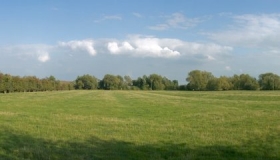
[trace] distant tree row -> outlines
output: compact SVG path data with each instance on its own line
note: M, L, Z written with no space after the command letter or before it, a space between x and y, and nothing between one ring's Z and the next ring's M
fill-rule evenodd
M45 91L64 90L69 90L74 89L73 87L73 83L71 82L65 82L57 80L56 80L54 76L47 77L42 79L40 79L34 76L26 76L22 77L18 76L14 76L7 74L0 73L0 93L20 92L28 92Z
M102 89L107 90L184 90L207 91L239 90L280 90L280 77L276 74L272 73L268 73L260 74L257 79L247 74L234 75L230 77L222 76L216 77L210 72L198 70L194 70L189 72L186 80L188 85L179 85L178 80L170 80L163 76L156 74L152 74L148 76L145 75L134 80L129 76L124 76L107 74L100 80L94 76L87 74L82 76L78 76L75 81L71 82L67 81L62 81L56 80L55 76L51 76L41 79L34 76L25 76L23 77L0 73L0 93L21 92L49 91L60 90L73 90L71 89L84 90Z
M132 80L130 76L124 76L107 74L104 76L102 80L99 80L95 77L87 74L82 76L78 76L76 80L74 85L75 89L89 89L87 90L94 89L116 90L170 90L177 90L179 85L177 80L172 81L167 78L157 74L152 74L148 76L145 75L135 80Z
M196 70L192 70L194 71L189 72L188 76L185 80L189 83L186 85L186 89L189 90L205 91L208 90L241 90L280 90L280 78L277 74L269 73L260 74L258 80L255 78L247 74L236 75L236 74L231 77L222 76L218 78L213 76L211 72Z
M259 74L259 80L247 74L234 75L230 77L223 76L215 77L211 72L196 70L192 70L188 75L186 79L188 85L179 85L178 80L170 80L167 78L157 74L152 74L148 76L145 75L134 80L133 80L128 76L123 77L119 75L114 75L106 74L102 80L98 80L96 77L88 75L78 76L75 82L75 89L94 89L117 90L184 90L207 91L213 91L236 90L280 90L280 78L277 74L269 73Z

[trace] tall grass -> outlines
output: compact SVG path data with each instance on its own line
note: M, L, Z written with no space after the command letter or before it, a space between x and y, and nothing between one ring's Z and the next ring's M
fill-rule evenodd
M163 91L159 92L137 91L66 91L62 92L28 93L0 94L0 159L108 159L280 159L280 92L261 92L257 91L251 92L244 91L222 92L169 92Z

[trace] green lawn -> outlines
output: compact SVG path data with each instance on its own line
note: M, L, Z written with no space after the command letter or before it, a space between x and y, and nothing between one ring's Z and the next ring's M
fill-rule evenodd
M163 91L159 92L145 91L65 91L60 92L17 93L9 94L0 94L0 159L12 160L17 159L41 159L45 160L64 159L146 159L244 159L280 159L280 92L266 92L256 91L252 92L242 91L218 92L173 92Z

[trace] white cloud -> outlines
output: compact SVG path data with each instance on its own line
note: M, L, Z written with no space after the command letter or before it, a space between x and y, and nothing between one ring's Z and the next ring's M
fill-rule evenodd
M134 37L132 40L132 44L135 45L136 50L136 54L145 56L158 57L164 57L166 58L179 56L180 54L178 51L170 49L169 46L165 46L161 45L161 39L150 37Z
M280 14L272 14L254 15L248 14L246 15L233 16L234 22L233 26L227 30L219 32L213 33L208 34L209 38L214 40L222 44L231 45L238 47L256 48L271 49L275 49L280 50L279 42L280 44Z
M165 22L163 23L158 24L153 26L149 26L149 29L153 30L157 30L161 31L162 30L166 30L171 28L184 29L188 29L195 26L199 23L203 21L201 18L189 18L184 15L181 13L173 13L173 14L169 16L165 16Z
M92 40L73 40L75 41L63 42L59 42L59 46L63 47L67 47L74 51L85 51L91 55L93 56L97 54L97 53L94 47L94 41Z
M109 42L107 46L108 50L113 54L129 54L133 56L150 57L164 57L166 58L178 56L181 54L177 51L172 50L166 46L161 46L159 43L160 40L158 38L148 37L144 37L132 36L134 37L130 37L127 41L125 41L120 44L116 42Z
M123 42L122 47L123 48L126 50L130 50L130 51L134 49L130 44L129 42Z
M211 43L206 43L188 42L181 42L183 43L179 46L176 46L182 50L183 50L185 54L203 54L208 55L223 54L227 53L233 50L233 48L229 46L222 46L217 44Z
M135 36L129 36L126 40L121 43L114 41L108 42L107 47L108 51L112 54L128 54L133 56L142 57L158 57L169 58L182 56L185 57L191 57L195 55L202 55L205 59L212 60L216 60L215 56L221 54L225 54L233 50L228 46L221 46L216 44L210 43L199 43L183 41L178 39L172 39L164 38L162 39L154 37L134 35Z
M49 60L50 59L49 54L48 52L44 51L39 51L38 60L42 62L45 62Z
M118 46L117 42L109 42L108 45L108 49L111 53L115 54L120 52L120 50Z
M107 46L107 49L113 54L118 54L122 52L125 53L125 52L134 50L134 48L129 44L131 43L124 41L126 42L124 42L120 45L116 42L109 42Z

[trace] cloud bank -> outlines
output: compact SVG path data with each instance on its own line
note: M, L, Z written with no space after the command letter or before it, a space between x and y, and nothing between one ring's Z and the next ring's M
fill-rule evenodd
M75 40L63 42L63 41L58 42L57 45L44 45L40 44L26 45L13 46L5 47L0 48L1 49L6 51L3 52L16 54L18 56L27 58L28 56L32 57L36 57L38 61L43 63L47 62L56 57L56 55L62 55L62 53L77 54L87 54L91 56L96 56L99 54L108 55L123 56L140 57L163 58L167 59L170 58L187 58L198 57L210 60L215 60L217 56L229 53L234 49L228 46L222 46L217 44L211 43L200 43L183 41L179 39L159 38L151 36L132 35L125 38L127 39L121 40L103 39L97 40L90 39L80 40Z
M214 33L209 33L208 35L210 39L215 41L221 44L234 46L237 47L255 48L274 49L280 50L280 46L279 45L280 41L279 36L280 38L280 14L267 14L257 15L248 14L244 15L231 16L234 21L232 26L226 30Z
M113 41L109 42L107 48L111 54L125 54L138 57L160 57L165 58L182 57L186 57L194 55L206 55L207 58L212 57L218 54L228 53L228 52L232 51L232 47L226 46L221 46L217 44L209 43L199 43L183 41L178 39L158 38L154 37L140 36L131 36L126 40L121 42ZM209 58L213 60L215 58Z

